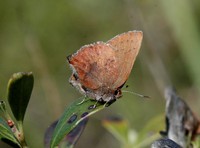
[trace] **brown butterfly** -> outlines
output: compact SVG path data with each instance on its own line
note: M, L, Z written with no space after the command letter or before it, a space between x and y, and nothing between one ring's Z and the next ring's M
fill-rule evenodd
M95 100L105 102L110 102L114 101L122 96L121 88L124 85L128 78L132 69L135 60L139 52L143 36L143 33L140 31L131 31L118 35L113 38L105 43L103 42L99 42L81 47L77 52L67 57L69 64L73 71L72 75L68 81L75 87L83 94Z

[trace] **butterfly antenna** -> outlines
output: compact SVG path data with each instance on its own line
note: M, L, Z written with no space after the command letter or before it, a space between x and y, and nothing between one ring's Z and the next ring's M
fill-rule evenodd
M123 90L121 91L124 92L136 95L142 98L151 98L149 96L143 95L135 92Z

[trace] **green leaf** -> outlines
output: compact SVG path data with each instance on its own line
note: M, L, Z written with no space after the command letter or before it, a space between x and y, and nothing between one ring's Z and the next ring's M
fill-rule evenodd
M73 102L70 106L66 108L57 125L53 134L50 147L53 148L59 145L59 144L64 137L74 128L82 121L91 115L99 111L104 108L106 106L94 100L87 98L83 103L79 103L81 102L81 99L78 99ZM95 105L95 109L94 107Z
M9 126L7 124L5 120L1 118L0 119L0 139L5 142L11 145L14 144L18 145L19 146L20 146L19 142L15 137Z
M26 73L24 72L14 73L13 75L10 79L8 83L8 101L10 105L12 111L17 121L23 122L24 117L27 106L30 99L31 94L33 87L34 80L32 72Z
M128 132L129 128L128 121L124 119L118 118L120 117L117 117L113 118L109 118L102 121L104 122L102 122L104 127L118 139L121 143L126 144L128 143Z
M117 118L106 120L103 121L103 126L119 140L123 148L131 147L133 148L137 148L146 147L150 145L154 140L159 138L160 136L158 131L162 129L163 129L164 118L163 115L162 116L158 116L150 120L142 130L138 133L137 133L132 129L130 129L127 120Z
M59 148L67 148L65 147L70 148L74 147L74 146L78 140L82 133L88 121L88 118L86 118L80 122L74 129L69 132L59 144ZM50 146L50 141L52 137L53 133L54 130L58 122L58 120L57 120L51 124L47 129L45 133L44 142L45 148L49 148Z
M82 133L83 132L88 121L88 118L86 118L80 122L73 130L71 130L61 142L59 145L59 147L64 148L73 148L77 142Z

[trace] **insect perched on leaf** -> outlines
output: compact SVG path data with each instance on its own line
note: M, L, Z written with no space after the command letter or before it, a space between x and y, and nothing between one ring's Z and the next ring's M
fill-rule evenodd
M127 80L129 76L133 66L135 60L139 52L143 36L143 33L140 31L131 31L118 35L113 38L105 43L103 42L99 42L81 47L78 51L67 58L70 65L73 71L72 75L70 78L69 82L75 87L83 94L91 98L100 102L110 102L114 101L122 96L121 89Z

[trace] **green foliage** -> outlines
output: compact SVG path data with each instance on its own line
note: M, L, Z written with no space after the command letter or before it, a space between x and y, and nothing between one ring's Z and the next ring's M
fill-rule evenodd
M50 147L52 148L58 145L65 136L82 121L86 118L95 113L103 109L105 106L98 102L90 99L89 98L83 102L80 102L83 100L79 99L75 100L73 103L66 108L63 114L60 118L57 125L56 124L55 130L53 134ZM94 107L95 105L95 109Z
M1 139L11 145L14 143L18 145L20 147L25 147L27 146L24 135L23 128L23 121L27 106L30 99L31 94L33 87L33 83L34 79L32 73L33 72L26 73L24 72L14 73L13 75L10 79L8 83L8 92L7 90L8 101L11 109L16 121L16 124L14 121L11 117L7 111L5 102L1 101L0 106L1 115L0 120L1 127L0 128L0 135Z
M16 144L19 146L20 146L20 142L18 140L15 136L13 132L4 119L0 118L0 139L3 140L7 140Z
M163 127L158 125L164 125L161 123L164 123L163 118L163 114L162 116L158 116L146 123L146 126L144 126L143 130L137 133L135 130L130 128L127 120L121 119L117 119L117 121L114 117L114 121L112 118L108 120L104 120L103 122L103 126L114 136L120 141L121 145L122 148L135 148L148 147L152 142L160 137L159 134L158 135L160 129L163 129Z
M60 148L73 148L77 142L83 131L88 121L88 118L86 118L84 119L69 132L66 134L62 140L63 141L60 141L58 145L59 145ZM46 148L49 148L50 146L51 139L56 126L58 122L59 121L54 121L56 122L53 122L47 130L46 129L44 140L45 144L44 142Z
M20 72L19 73L15 73L11 78L8 83L8 101L11 108L12 112L14 115L17 121L22 122L23 122L24 117L27 106L30 99L31 94L33 87L33 81L34 81L32 72L28 73Z
M30 99L31 94L33 87L33 83L34 79L32 73L19 72L14 74L11 78L8 83L8 101L16 121L16 126L14 121L6 110L6 106L5 102L1 101L0 106L0 111L1 115L0 122L0 137L2 140L6 139L6 141L12 142L7 144L15 143L21 147L27 147L23 130L23 122L26 109ZM87 98L85 100L79 99L75 100L69 107L67 107L58 122L52 124L51 128L47 132L45 139L47 142L46 146L48 145L53 148L59 145L62 146L73 147L76 142L80 136L87 122L89 116L101 110L111 104L102 104L94 100ZM63 142L64 137L68 137L64 140ZM51 139L51 144L50 142Z

